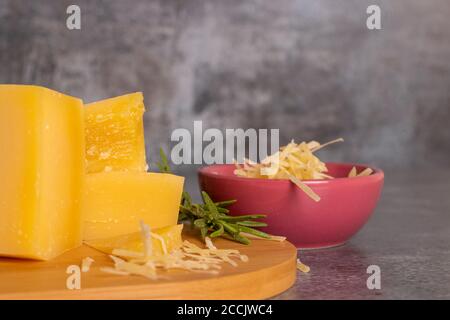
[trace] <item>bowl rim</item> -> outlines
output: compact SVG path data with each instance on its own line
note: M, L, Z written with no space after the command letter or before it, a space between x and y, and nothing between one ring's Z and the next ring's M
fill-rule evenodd
M311 185L315 185L335 183L353 181L368 181L375 180L384 179L384 172L380 169L371 165L359 163L335 162L325 162L326 166L329 164L339 166L353 166L366 168L370 168L374 171L371 175L367 176L347 177L340 177L332 179L323 179L317 180L309 179L301 180L306 184ZM250 181L264 183L290 183L289 179L269 179L253 178L241 177L233 175L226 175L208 172L214 167L234 166L234 164L213 164L209 165L203 166L197 170L199 176L204 176L218 178L226 180L243 181L249 182Z

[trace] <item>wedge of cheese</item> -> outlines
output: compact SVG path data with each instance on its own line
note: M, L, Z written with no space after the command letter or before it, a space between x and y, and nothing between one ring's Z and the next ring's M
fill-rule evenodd
M104 100L86 105L86 147L87 173L93 173L115 171L147 171L143 124L143 114L145 110L142 93L138 92Z
M183 188L184 178L179 176L169 174L138 172L108 172L108 173L87 174L83 209L84 223L84 240L88 240L112 237L139 231L139 224L141 220L147 224L153 229L177 224L180 201Z
M42 87L15 85L0 85L0 207L0 256L47 260L81 244L81 228L80 205L83 181L85 173L84 110L82 101Z
M107 254L113 254L113 251L118 249L130 252L140 253L144 254L144 243L141 232L134 232L136 233L127 234L108 238L96 239L84 242L88 245L98 250ZM169 253L176 249L180 248L183 242L181 234L183 226L184 225L180 224L156 229L150 232L158 237L152 237L152 254L157 255L164 254L164 249Z

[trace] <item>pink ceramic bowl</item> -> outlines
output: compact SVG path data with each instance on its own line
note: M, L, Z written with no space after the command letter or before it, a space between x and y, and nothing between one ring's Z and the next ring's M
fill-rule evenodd
M329 173L336 179L330 180L304 180L321 198L320 202L315 202L290 181L278 179L270 180L238 177L234 175L234 165L215 165L203 167L199 171L199 178L200 188L208 193L214 201L237 199L236 203L230 207L230 214L234 215L253 214L266 214L268 227L261 229L271 234L285 236L298 248L320 248L336 246L343 244L359 230L366 222L374 210L381 193L384 180L384 174L380 169L372 168L374 172L370 176L347 178L349 172L354 165L359 172L368 167L356 164L326 163Z

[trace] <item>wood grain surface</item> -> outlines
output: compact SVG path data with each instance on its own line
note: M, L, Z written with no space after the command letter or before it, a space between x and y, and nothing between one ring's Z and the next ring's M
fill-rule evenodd
M238 262L238 268L224 263L219 275L211 275L180 270L160 271L165 279L153 281L139 276L124 276L108 274L100 271L101 267L112 266L112 262L108 256L85 245L70 251L53 260L46 262L29 261L16 259L0 258L0 299L160 299L262 299L271 297L286 290L293 285L296 275L296 248L288 242L278 242L262 240L253 240L251 245L247 246L239 244L226 240L218 239L216 245L220 248L235 248L249 257L249 262ZM88 272L81 274L81 290L67 290L66 282L70 274L65 273L69 265L81 265L81 260L89 256L95 260ZM201 244L191 235L185 233L184 238L196 243Z

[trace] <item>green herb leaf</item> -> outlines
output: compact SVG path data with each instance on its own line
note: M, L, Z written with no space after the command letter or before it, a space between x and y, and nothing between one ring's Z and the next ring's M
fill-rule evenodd
M236 234L239 233L239 229L233 226L233 225L223 221L220 222L220 223L225 229L226 230L232 234Z
M224 234L224 229L222 224L221 226L220 224L219 229L218 229L210 234L210 237L213 238L221 236Z
M267 223L256 221L239 221L235 223L242 226L253 227L266 227L267 225Z
M225 201L217 202L214 204L218 207L223 207L221 208L227 207L237 202L235 201L237 200L229 200Z
M218 218L219 214L219 213L216 206L209 196L205 191L202 191L202 196L206 206L208 209L213 218Z
M268 239L272 238L267 234L261 231L251 228L243 226L238 226L239 231L245 232L256 236L259 237L267 239Z
M219 213L224 214L230 213L229 212L229 210L225 208L221 207L217 207Z
M206 227L202 227L201 229L200 227L201 236L203 240L204 240L208 233L208 228Z
M191 196L185 190L182 194L182 199L180 204L178 222L190 221L192 227L199 229L203 240L209 235L210 238L221 237L235 241L246 245L250 244L250 240L239 233L244 232L263 238L270 238L267 234L258 230L251 227L262 227L268 224L252 220L264 218L266 216L261 214L238 216L228 216L229 211L226 207L234 204L237 200L231 200L214 202L206 192L202 191L203 204L199 204L193 203ZM156 164L162 173L172 173L168 159L162 148L160 148L160 162Z
M203 228L206 227L206 223L205 220L200 218L201 219L198 219L194 221L194 225L199 228Z
M239 234L235 234L232 236L234 240L246 245L250 244L250 240L244 236L243 236Z
M157 165L159 169L162 173L171 173L171 171L167 157L165 153L164 152L163 148L160 148L160 162L157 163Z
M227 216L225 215L220 217L222 220L227 221L233 222L249 220L254 219L259 219L264 218L267 216L265 215L251 215L233 216Z

